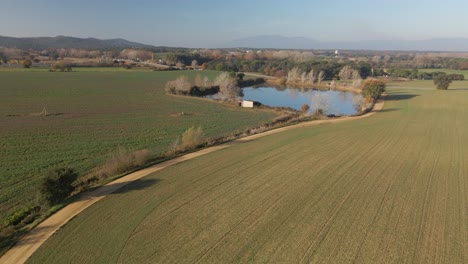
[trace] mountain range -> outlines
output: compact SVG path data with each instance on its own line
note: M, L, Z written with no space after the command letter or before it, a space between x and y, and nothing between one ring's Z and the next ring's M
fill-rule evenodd
M314 39L302 37L288 37L277 35L261 35L245 38L237 39L217 46L212 48L247 48L264 49L268 48L275 49L313 49L366 50L378 50L433 51L468 51L468 38L437 38L422 40L376 40L354 41L322 41ZM0 36L0 47L13 47L23 49L33 49L38 50L55 48L105 49L144 48L155 48L155 46L138 43L119 38L114 39L81 38L64 36L50 37L27 37L21 38Z
M37 50L61 48L93 49L108 49L139 48L152 48L153 46L130 41L118 38L116 39L107 39L103 40L94 38L80 38L64 36L48 37L30 37L20 38L0 36L0 47L13 47L21 49L32 49Z
M321 41L309 38L299 37L286 37L278 35L263 35L233 40L225 44L225 47L234 48L256 48L260 49L264 48L281 49L334 49L357 50L394 50L417 51L468 51L468 38L437 38L422 40L378 40L354 41Z

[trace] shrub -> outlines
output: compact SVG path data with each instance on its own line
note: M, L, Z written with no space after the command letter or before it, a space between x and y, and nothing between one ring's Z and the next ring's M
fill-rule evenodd
M175 142L171 146L168 154L172 154L189 150L194 149L205 143L206 143L206 139L204 135L203 129L200 127L194 128L196 127L191 127L184 132L181 137L178 137Z
M166 92L172 94L179 94L188 95L190 92L192 85L189 80L187 76L181 76L175 80L166 82Z
M120 146L115 153L102 165L94 172L98 178L105 178L123 173L143 165L147 163L152 157L152 153L148 150L142 150L131 152Z
M44 180L41 187L41 192L46 201L51 205L57 204L62 201L66 198L72 193L74 189L73 182L77 179L78 175L73 169L69 168L60 168L50 171Z
M437 89L442 90L447 90L449 86L452 81L452 80L449 75L448 77L446 74L442 74L444 75L437 75L434 79L433 81L437 88Z
M384 81L373 79L369 79L371 80L367 80L363 83L362 90L362 94L364 98L365 98L369 101L378 99L385 90L386 85Z
M32 61L30 59L26 59L22 61L22 64L24 68L30 68L32 65Z
M17 211L5 218L4 223L5 226L14 226L18 224L31 213L31 208L27 207L17 210Z
M303 104L301 107L301 111L304 113L308 112L310 108L308 104Z
M455 81L456 80L460 80L460 81L464 80L464 75L462 74L448 74L448 76L450 79Z
M188 129L182 134L181 141L181 146L184 150L193 149L199 146L205 142L205 138L204 133L202 128L200 127L194 128L196 127L192 127Z
M71 72L72 70L72 68L68 65L66 64L62 61L58 62L57 62L52 65L50 71L54 72L58 71L65 72Z

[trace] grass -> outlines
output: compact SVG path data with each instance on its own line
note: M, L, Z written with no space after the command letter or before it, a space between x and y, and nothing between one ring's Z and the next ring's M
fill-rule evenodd
M299 262L322 263L466 263L468 256L468 125L466 121L468 98L466 90L421 90L419 82L407 82L404 87L389 88L385 108L377 115L364 119L336 124L294 129L230 147L171 167L142 179L105 198L80 214L51 237L30 259L29 263L209 263L295 263Z
M213 102L204 99L167 96L164 91L166 81L174 79L181 74L186 74L191 78L200 73L205 74L212 78L219 73L211 71L194 72L150 72L135 70L122 72L108 71L90 72L52 73L47 71L27 70L20 69L19 71L0 71L0 149L1 153L0 166L0 220L34 200L38 184L49 169L60 166L69 166L74 168L82 175L105 161L121 146L131 151L148 149L157 154L167 152L171 144L188 128L194 126L201 126L208 137L215 137L262 124L272 120L276 115L266 111L242 109ZM49 116L38 115L45 108Z

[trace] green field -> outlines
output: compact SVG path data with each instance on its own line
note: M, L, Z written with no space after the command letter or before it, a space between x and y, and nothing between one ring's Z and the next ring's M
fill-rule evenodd
M150 149L157 154L167 151L170 144L189 127L201 125L208 137L220 136L268 122L276 114L258 110L249 110L226 106L203 99L178 97L165 95L164 86L167 80L174 79L183 73L193 77L200 72L156 72L135 70L120 72L114 70L86 72L56 73L35 70L25 71L0 70L0 154L0 219L17 209L21 204L34 203L38 184L48 170L55 166L71 166L82 174L101 163L121 145L129 150ZM49 116L36 115L45 107ZM212 79L218 72L203 71ZM85 71L90 69L79 69Z
M365 119L341 123L294 129L244 143L173 166L144 178L103 199L77 216L54 235L31 257L30 263L295 263L467 263L468 256L468 91L462 89L443 91L433 89L421 90L419 82L407 82L399 88L391 88L383 110L376 115ZM458 83L457 87L468 87L468 82Z

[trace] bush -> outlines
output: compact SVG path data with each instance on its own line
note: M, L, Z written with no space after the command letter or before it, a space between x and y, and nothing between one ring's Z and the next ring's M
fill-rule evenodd
M448 76L451 80L456 81L460 81L464 80L464 75L462 74L448 74Z
M26 59L22 61L22 64L24 68L30 68L32 65L32 61L30 59Z
M447 90L449 86L452 81L452 79L448 76L445 74L441 75L439 75L435 77L433 81L437 88L437 89L442 90Z
M14 226L18 224L25 218L29 215L32 209L28 207L26 207L17 211L5 218L4 223L5 226Z
M365 98L369 101L373 100L377 100L385 90L385 86L386 86L384 81L373 79L369 79L371 80L367 80L363 83L362 90L362 94L364 98Z
M192 127L188 129L182 134L181 143L181 145L184 150L193 149L199 146L205 142L205 138L204 133L201 127Z
M73 182L77 179L78 175L73 169L69 168L61 168L50 171L44 180L41 187L41 192L46 201L51 205L57 204L62 201L66 198L72 193L74 189Z
M308 112L310 108L308 104L303 104L301 107L301 111L304 113Z
M72 70L71 66L70 66L66 64L62 61L58 62L57 62L52 65L50 71L54 72L58 71L63 72L71 72Z
M191 127L184 132L181 137L176 139L175 143L172 145L170 150L171 154L175 153L182 152L189 150L194 149L205 143L206 143L206 139L204 135L203 129L200 127L194 128L196 127Z
M180 77L172 81L168 81L166 84L166 92L170 94L174 94L189 95L192 85L190 81L187 76L180 76Z
M148 150L142 150L131 152L120 146L115 153L102 165L95 170L94 175L97 180L114 176L124 173L133 169L141 166L147 163L153 157L152 153Z

